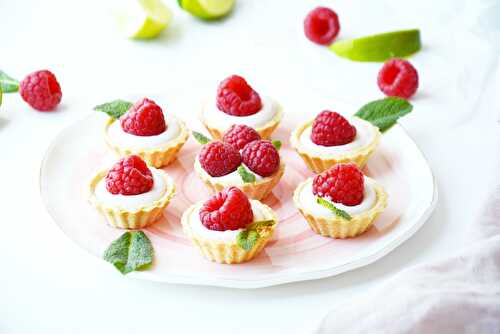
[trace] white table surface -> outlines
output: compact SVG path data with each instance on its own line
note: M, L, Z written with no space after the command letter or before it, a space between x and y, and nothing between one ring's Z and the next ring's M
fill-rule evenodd
M122 276L109 264L86 253L63 234L46 213L38 193L38 171L45 149L58 131L88 114L93 106L104 101L125 96L159 96L166 101L165 109L190 119L198 109L201 99L212 92L219 80L232 73L241 73L260 91L272 95L284 105L287 118L295 120L314 114L337 99L359 105L381 96L375 79L381 64L348 62L306 41L302 32L302 20L315 1L274 1L240 0L233 16L219 23L199 22L178 9L175 0L165 1L174 11L174 22L159 40L136 42L122 38L114 32L103 1L25 0L0 0L0 68L18 79L32 70L48 68L57 75L63 90L63 103L56 113L40 113L30 109L18 95L5 95L0 111L0 222L2 229L0 243L0 333L147 333L168 332L269 333L303 333L314 328L323 314L336 304L349 303L352 296L366 293L379 282L406 267L443 256L467 243L467 222L476 215L493 165L485 153L496 148L492 124L497 106L484 97L498 87L493 70L498 59L488 43L481 42L474 33L458 31L476 27L477 19L473 14L481 1L383 1L324 1L339 13L342 27L340 38L344 38L397 29L420 27L425 49L411 59L421 75L421 87L413 100L415 112L401 121L426 155L439 184L440 200L433 216L416 235L383 259L367 267L331 278L254 290L245 290L160 284L130 279ZM469 19L461 21L460 13L467 10ZM482 160L479 173L476 161Z

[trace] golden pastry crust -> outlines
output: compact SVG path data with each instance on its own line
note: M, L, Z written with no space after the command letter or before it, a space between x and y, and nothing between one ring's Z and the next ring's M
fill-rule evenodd
M258 206L263 211L265 220L274 220L276 223L271 226L265 226L258 230L260 237L251 249L247 251L238 246L236 240L228 242L226 241L206 239L195 234L192 229L189 222L191 214L198 214L200 208L202 204L201 202L195 204L189 207L183 214L181 221L184 232L199 249L204 257L211 261L224 264L235 264L245 262L251 260L261 252L272 237L275 229L278 223L278 219L273 210L266 205L255 200L251 200L252 204Z
M280 123L283 115L282 107L277 103L277 111L272 119L262 126L254 129L258 132L262 139L269 139ZM225 129L213 127L208 124L205 120L203 113L205 105L199 116L200 120L203 124L212 137L217 140L221 140L223 136Z
M353 215L351 221L340 217L326 217L316 216L301 205L300 199L300 193L310 179L308 179L298 185L293 195L293 200L295 205L307 221L314 232L326 237L337 238L345 238L354 237L363 233L371 226L380 213L382 213L387 206L387 194L383 188L375 182L373 182L376 195L376 201L372 208L361 213Z
M268 177L266 177L261 180L251 183L247 183L235 185L227 184L217 181L217 179L209 175L201 166L197 157L195 160L194 167L196 174L213 193L219 192L230 186L235 186L242 190L250 199L261 200L268 196L279 182L285 171L285 166L283 162L281 162L279 168L275 173Z
M110 118L105 125L104 132L105 141L110 148L121 157L128 156L133 154L138 155L148 164L156 168L160 168L169 164L175 160L177 154L189 137L189 131L186 127L184 121L178 120L180 128L180 132L178 136L170 141L161 146L149 149L136 149L120 146L113 142L108 133L109 126L116 120L111 118Z
M292 133L290 139L291 145L304 161L309 169L316 173L320 173L338 163L344 163L353 162L361 168L365 165L368 159L378 146L381 135L379 129L370 123L360 119L362 121L367 123L377 131L372 142L365 146L353 150L349 152L340 154L324 155L314 154L304 149L300 142L300 137L305 129L312 125L314 120L311 120L297 127Z
M164 171L163 174L167 187L161 197L152 203L131 211L110 206L103 203L95 196L95 189L100 180L106 177L108 171L104 170L96 174L92 179L89 185L89 200L99 213L104 216L108 224L117 228L130 229L139 229L153 224L160 218L164 210L175 194L175 185L172 179Z

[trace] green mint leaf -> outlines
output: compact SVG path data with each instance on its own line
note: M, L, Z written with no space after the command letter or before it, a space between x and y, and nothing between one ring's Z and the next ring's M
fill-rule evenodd
M404 116L412 111L413 107L407 100L396 97L388 97L383 99L370 102L362 107L355 115L356 116L370 122L379 128L381 132L384 132L394 125L398 119Z
M332 211L336 216L343 218L347 220L351 220L352 218L346 211L339 209L332 203L320 197L317 197L317 203Z
M141 231L130 231L125 233L117 239L111 243L104 253L103 259L111 263L124 275L130 272L143 269L152 263L153 259L153 248L151 243L147 236Z
M19 89L19 82L6 74L6 73L0 70L0 89L1 89L3 93L10 93L17 92Z
M237 171L239 174L244 183L251 183L255 182L256 178L254 174L250 172L242 165L240 165L237 170Z
M202 145L206 144L211 141L209 138L198 132L194 131L192 131L192 133L195 139Z
M282 142L279 140L272 140L272 143L274 147L278 150L280 150L280 149L282 146Z
M95 107L94 106L94 110L103 112L115 119L118 119L124 114L131 108L133 104L130 102L118 99L110 102L99 105Z
M250 251L254 246L260 237L259 230L267 226L271 226L277 223L273 220L266 220L262 221L258 221L251 224L247 226L245 230L239 232L236 238L237 244L238 246L246 251Z
M257 230L263 228L261 227L271 226L275 224L276 222L273 220L264 220L262 221L258 221L250 224L247 228L248 229L253 229Z

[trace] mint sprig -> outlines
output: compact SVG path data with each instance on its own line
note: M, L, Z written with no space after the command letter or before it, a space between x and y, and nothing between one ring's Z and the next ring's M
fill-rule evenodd
M274 147L278 150L280 150L280 149L282 146L282 142L279 140L272 140L272 143Z
M261 230L265 227L274 225L276 221L272 220L266 220L262 221L258 221L251 224L247 226L245 230L239 232L236 238L237 244L239 247L246 251L250 251L255 245L258 240L261 236L259 232Z
M194 131L192 131L193 136L197 141L199 144L204 145L211 141L209 138L202 134L198 132Z
M3 93L13 93L18 91L19 89L19 82L8 75L4 72L0 70L0 88Z
M237 171L244 183L251 183L255 182L256 178L254 174L248 171L244 166L245 165L240 165L237 170Z
M370 122L371 123L379 128L381 132L384 132L394 125L398 119L406 115L412 111L413 107L407 100L396 97L388 97L383 99L370 102L362 107L355 115L356 116Z
M334 213L335 215L339 217L350 221L352 218L347 212L338 208L332 203L331 202L320 197L317 197L317 203L328 209Z
M115 119L118 119L128 111L133 105L133 103L126 101L118 99L113 101L98 105L94 108L94 110L103 112L107 114L109 116Z
M103 259L111 263L124 275L130 272L146 268L146 267L152 263L154 250L151 243L147 236L141 231L130 231L125 233L117 239L112 242L103 255Z

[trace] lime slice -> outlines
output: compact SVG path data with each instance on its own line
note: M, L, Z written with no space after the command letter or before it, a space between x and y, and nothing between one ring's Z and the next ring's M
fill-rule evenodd
M157 37L163 29L165 29L171 21L172 15L171 11L159 0L129 0L124 3L122 8L116 10L116 16L120 29L126 36L137 39L149 39Z
M415 53L421 49L420 31L417 29L413 30L409 30L390 32L359 38L339 41L332 44L329 48L338 55L356 61L366 61L381 62L394 57L406 57Z
M179 6L196 17L208 20L218 19L228 14L232 9L236 0L178 0Z

